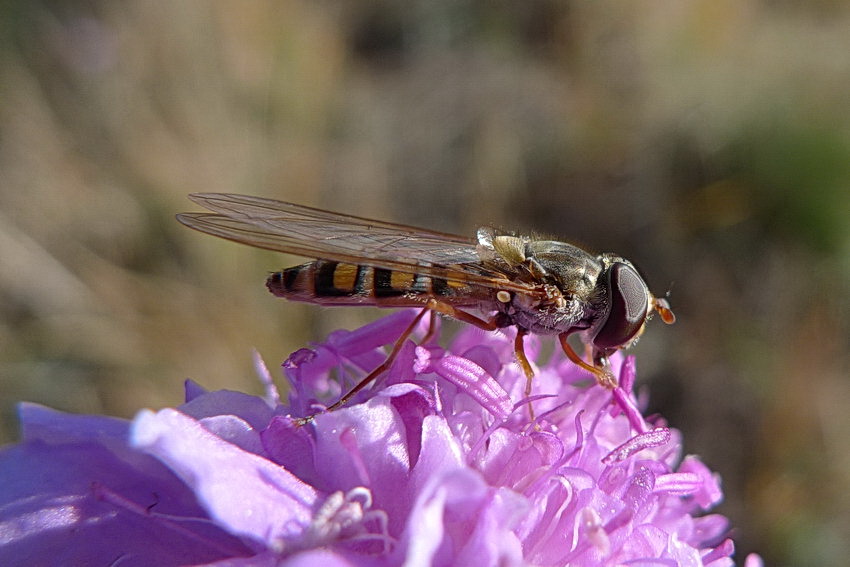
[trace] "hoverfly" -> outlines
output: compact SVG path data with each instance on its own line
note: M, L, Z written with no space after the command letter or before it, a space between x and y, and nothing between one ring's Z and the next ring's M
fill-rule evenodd
M178 221L194 229L251 246L305 256L314 260L269 275L266 286L274 295L291 300L327 305L423 308L397 341L386 360L325 411L337 409L388 368L425 313L445 315L489 331L514 325L517 329L514 347L517 360L527 379L525 396L530 396L533 371L522 346L526 333L556 335L568 359L593 374L600 386L615 388L616 380L608 368L608 356L634 343L655 311L669 325L676 320L666 299L654 297L632 263L616 254L605 253L594 255L568 243L503 233L487 227L479 229L475 239L343 214L270 199L235 194L195 193L189 199L214 212L177 214ZM589 362L581 358L567 341L568 335L579 333L589 352ZM475 310L490 314L485 319L468 311ZM313 416L299 420L303 425Z

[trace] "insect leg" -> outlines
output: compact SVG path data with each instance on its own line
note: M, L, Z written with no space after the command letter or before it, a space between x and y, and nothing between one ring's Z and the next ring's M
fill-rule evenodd
M483 330L492 331L498 328L494 318L488 321L456 308L450 304L431 298L426 302L426 308L434 312L449 316L460 321L471 324Z
M607 368L602 368L589 364L576 354L572 347L567 341L568 333L562 333L558 335L560 343L564 352L571 361L577 365L593 374L598 384L608 389L614 389L617 385L617 380Z
M514 344L514 353L519 365L526 377L525 397L529 399L532 389L532 382L534 375L533 370L524 351L524 338L529 332L521 328L517 328L517 332ZM529 412L531 421L535 421L535 415L533 407L529 402Z
M463 311L456 308L452 305L440 302L434 299L430 299L427 304L428 308L435 312L441 313L462 321L476 326L484 330L492 331L498 328L495 317L489 320L485 320ZM529 361L524 351L524 337L529 333L525 330L517 327L517 333L514 344L514 350L517 361L527 379L525 391L526 398L531 395L532 383L534 372ZM532 422L535 418L533 407L529 403L529 412Z
M293 420L296 426L303 426L310 422L314 417L320 413L330 412L338 409L346 404L355 395L381 374L389 368L399 353L404 343L412 333L426 313L431 311L428 306L420 311L396 341L390 353L385 360L352 388L344 394L341 398L321 412L305 417Z

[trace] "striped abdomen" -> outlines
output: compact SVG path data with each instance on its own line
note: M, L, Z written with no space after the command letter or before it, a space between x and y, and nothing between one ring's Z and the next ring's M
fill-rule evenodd
M391 307L418 306L431 297L438 298L455 305L478 305L482 300L480 288L466 284L447 280L433 276L407 273L391 270L325 260L318 260L271 274L267 280L267 287L274 295L288 299L330 305L370 305Z

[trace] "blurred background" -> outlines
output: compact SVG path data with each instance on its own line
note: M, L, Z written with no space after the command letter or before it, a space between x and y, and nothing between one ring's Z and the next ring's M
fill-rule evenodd
M184 197L194 191L242 192L469 235L481 224L533 231L620 253L640 265L657 295L668 291L679 322L670 328L655 320L636 349L640 383L650 390L652 407L685 433L686 446L722 475L727 501L717 510L733 519L740 557L755 549L774 565L841 565L850 554L850 328L850 3L826 0L801 3L751 0L454 2L408 1L57 2L6 0L0 14L0 432L5 442L16 438L14 402L27 399L68 411L132 416L138 408L180 404L183 380L190 376L206 387L260 392L250 359L255 346L274 371L290 352L338 327L353 327L382 313L376 310L328 310L276 300L263 288L266 274L298 261L200 235L174 222L174 212L198 209Z

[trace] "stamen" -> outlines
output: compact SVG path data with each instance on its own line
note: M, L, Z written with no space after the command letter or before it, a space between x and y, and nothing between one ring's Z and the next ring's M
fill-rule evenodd
M669 442L672 434L668 428L657 428L655 429L635 436L612 451L602 459L602 462L607 465L622 461L636 453L642 450L663 445Z

